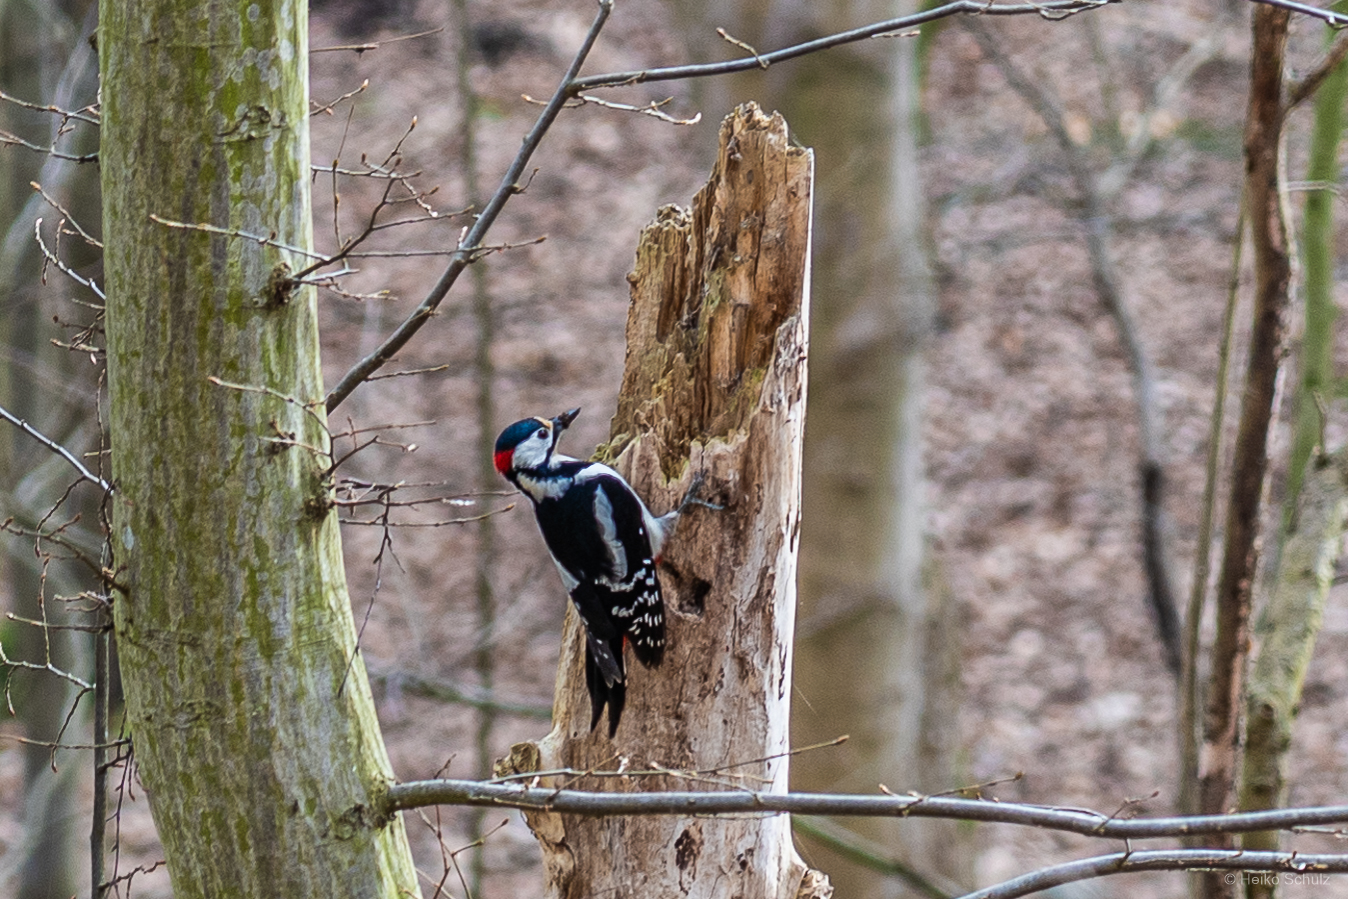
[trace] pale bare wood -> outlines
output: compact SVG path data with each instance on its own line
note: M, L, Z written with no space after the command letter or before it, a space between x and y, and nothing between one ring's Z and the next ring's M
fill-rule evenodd
M629 700L614 742L603 724L590 734L590 707L584 680L583 638L573 613L566 617L552 732L536 744L519 744L502 770L716 770L694 780L675 774L623 778L549 777L543 783L595 790L735 789L737 785L786 792L788 736L806 365L812 155L789 143L786 123L748 103L723 122L713 175L688 210L665 207L643 234L633 275L626 371L611 443L602 451L657 511L673 507L697 472L705 476L702 496L725 504L724 512L691 507L666 551L661 573L667 610L669 643L662 667L648 671L629 656ZM588 818L550 813L525 813L543 849L550 896L650 895L793 897L830 895L826 877L807 870L794 851L788 818Z
M927 544L921 425L926 394L925 353L935 314L935 291L926 254L926 216L918 160L918 43L904 40L867 42L705 83L706 107L751 95L783 110L798 133L808 134L821 165L813 203L818 230L813 242L809 422L803 465L801 546L791 728L795 746L851 735L844 745L799 756L792 765L793 790L866 793L882 783L901 791L937 792L966 781L958 745L959 670L959 611ZM884 857L908 861L909 875L880 872L814 835L797 833L803 853L827 872L838 893L856 899L883 899L910 883L934 882L956 895L958 883L972 883L972 830L950 821L851 817L828 823L859 835L852 843L885 846ZM895 5L869 0L685 0L679 5L688 35L712 34L717 26L763 50L827 31L830 22L870 20L919 8L914 0ZM693 40L690 54L722 52Z

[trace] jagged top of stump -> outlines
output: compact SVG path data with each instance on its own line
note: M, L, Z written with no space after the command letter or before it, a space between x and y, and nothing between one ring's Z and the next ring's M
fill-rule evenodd
M598 451L601 458L614 459L637 434L655 436L666 477L676 477L694 441L734 435L759 404L761 384L775 354L780 327L799 313L808 268L809 200L811 161L809 150L792 145L785 120L748 102L722 121L718 155L709 182L697 193L690 208L665 206L642 232L633 273L627 333L628 358L610 442Z

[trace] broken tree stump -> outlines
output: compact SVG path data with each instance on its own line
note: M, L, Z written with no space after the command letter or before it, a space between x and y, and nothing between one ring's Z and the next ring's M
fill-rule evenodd
M723 122L713 174L688 209L665 207L642 234L631 282L626 368L610 441L598 454L624 474L657 514L676 505L695 476L704 476L701 497L724 505L722 512L691 506L665 550L660 576L665 595L668 643L662 667L649 671L630 656L627 706L614 741L602 725L590 733L590 706L584 678L584 639L574 612L567 610L551 734L536 743L518 744L498 771L624 772L623 776L566 774L541 777L541 784L600 791L707 790L742 789L786 792L806 374L812 154L790 144L785 120L747 103ZM807 869L796 854L786 816L726 818L628 817L594 818L543 812L525 814L543 849L550 896L564 897L650 895L792 897L830 895L826 877Z

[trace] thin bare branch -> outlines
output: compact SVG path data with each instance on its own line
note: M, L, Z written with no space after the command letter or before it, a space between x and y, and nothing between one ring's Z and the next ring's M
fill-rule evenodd
M437 366L391 372L373 375L368 379L372 381L377 380L404 377L443 372L450 368L450 364L446 363Z
M90 106L80 110L67 110L51 104L40 104L23 100L0 90L0 100L27 109L40 112L45 112L58 116L67 121L73 120L83 122L97 126L101 123L97 113L97 107Z
M9 658L1 644L0 647L0 666L12 668L46 672L65 680L77 687L82 691L88 691L93 689L93 685L85 681L74 674L57 667L50 659L41 663ZM13 713L12 706L10 710Z
M76 233L90 245L102 249L102 243L91 235L80 225L73 215L45 190L42 185L35 181L30 182L30 186L39 193L48 204L62 215L64 221L68 222L74 229Z
M462 252L461 248L453 249L420 249L374 250L341 254L342 258L349 259L374 258L403 258L452 256ZM548 239L546 234L528 240L512 243L491 244L479 246L473 255L473 261L488 255L543 243ZM338 274L350 274L356 270L349 270ZM333 257L329 262L335 262L338 257ZM297 276L295 280L302 280Z
M36 241L46 261L54 266L73 280L91 290L101 299L106 300L104 292L95 282L80 275L70 268L60 259L58 254L48 247L43 239L41 229L43 219L39 217L35 221L34 226ZM58 223L57 235L59 241L60 227ZM45 283L45 268L42 282Z
M39 527L29 527L16 523L13 518L0 520L0 533L7 533L15 536L32 538L36 541L49 543L65 551L70 556L64 557L80 562L99 580L110 587L124 593L126 588L115 580L115 572L102 566L91 549L80 545L64 532L78 521L77 517L71 521L50 530L43 530ZM56 510L54 506L49 514Z
M365 256L387 256L424 255L435 253L448 255L455 251L367 251L359 253L354 252L376 232L409 224L420 224L428 221L447 220L468 213L467 209L451 213L442 213L431 207L427 200L439 187L423 192L412 185L410 179L417 176L420 172L404 173L397 171L403 145L417 125L418 118L414 116L405 131L381 163L373 164L361 159L370 171L388 178L382 194L368 216L364 227L358 235L344 240L341 235L339 212L341 198L336 184L337 159L328 170L332 177L333 223L335 239L339 249L334 255L321 257L292 276L291 283L301 283L310 275L328 266L353 258ZM424 215L412 218L383 222L377 220L386 207L412 202L424 211ZM391 197L394 187L400 187L407 192L405 197ZM342 272L331 275L334 279Z
M79 164L95 162L99 159L97 153L79 154L72 154L57 150L54 146L43 146L24 139L7 131L0 131L0 146L5 145L19 146L48 156L52 158L72 162Z
M63 458L78 472L81 478L97 486L106 493L112 490L111 485L86 467L75 454L57 442L47 437L23 420L0 405L0 417L17 427L26 434Z
M315 53L345 51L355 52L359 54L369 51L378 49L385 44L395 43L434 35L444 31L443 27L438 27L431 30L393 37L380 41L348 45L339 45L310 49L311 54Z
M445 271L427 296L378 348L358 362L337 384L328 395L326 404L330 413L361 383L393 357L432 316L461 273L476 257L481 242L511 196L519 191L519 182L533 153L552 124L560 113L580 69L612 12L613 0L601 0L598 12L585 38L549 102L524 140L520 150L506 172L499 187L459 245Z
M170 228L199 231L205 233L248 240L263 246L269 246L309 258L319 260L328 260L324 255L278 241L274 232L265 236L251 233L239 229L223 228L207 223L190 223L166 219L152 213L148 215L152 221Z
M1348 15L1325 8L1317 7L1292 0L1250 0L1256 5L1266 5L1280 8L1323 20L1332 27L1337 28L1348 27Z
M1106 839L1148 839L1207 834L1229 834L1348 823L1348 805L1296 808L1235 814L1162 817L1150 819L1119 819L1093 810L1061 808L991 800L925 795L868 795L812 793L769 793L756 791L607 793L443 779L399 783L388 788L383 809L386 813L439 804L544 810L583 815L733 815L749 813L847 816L932 817L1030 826ZM1342 865L1348 871L1348 855L1341 855Z
M756 49L747 43L730 35L725 29L717 27L716 32L722 39L736 47L747 52L757 60L760 68L765 69L769 68L770 63L762 58Z
M961 899L1014 899L1067 883L1115 874L1167 870L1213 870L1286 873L1301 878L1303 883L1324 885L1328 880L1328 872L1348 872L1348 855L1330 854L1304 854L1292 852L1258 852L1212 849L1165 849L1120 852L1042 868L1012 880L968 894ZM1227 884L1239 883L1237 873L1228 873L1223 876Z
M1199 687L1199 665L1201 630L1212 562L1212 539L1231 363L1235 316L1242 267L1241 263L1246 227L1246 203L1242 184L1218 348L1218 365L1215 380L1215 394L1209 420L1204 486L1201 502L1194 566L1185 616L1179 705L1180 753L1179 811L1195 813L1198 809L1197 787L1201 733L1197 714L1202 699Z
M1311 70L1306 76L1288 85L1284 114L1311 97L1324 81L1348 56L1348 34L1341 34L1336 39L1333 45L1325 55Z
M367 78L355 89L341 95L329 103L320 105L311 102L310 116L315 116L321 114L331 114L335 106L358 95L368 89L369 85L369 79Z
M1119 0L1047 0L1035 3L995 3L988 0L955 0L920 12L880 22L769 52L722 62L666 67L588 76L573 82L569 96L597 88L713 76L767 67L776 63L871 38L912 29L917 26L960 14L1000 16L1035 15L1053 19L1104 6Z
M215 376L209 376L206 381L218 386L233 390L269 396L300 408L311 417L326 431L327 424L323 417L318 414L317 410L322 401L303 401L297 398L268 387L240 384L225 381Z
M395 172L380 171L372 169L360 170L344 168L336 164L324 165L311 164L310 168L313 175L328 175L335 174L353 178L392 179L404 176Z
M441 520L429 522L395 522L387 520L382 516L367 520L339 518L341 524L367 526L379 526L385 528L437 528L450 525L474 523L482 521L492 516L513 510L515 504L511 504L502 508L488 511L476 516Z
M590 95L577 95L577 98L585 103L598 105L603 107L617 110L634 112L654 117L669 123L679 125L694 125L701 121L701 113L697 113L690 118L685 119L677 118L662 111L661 107L671 102L672 98L668 98L662 101L653 101L643 106L637 106L610 101L606 101Z

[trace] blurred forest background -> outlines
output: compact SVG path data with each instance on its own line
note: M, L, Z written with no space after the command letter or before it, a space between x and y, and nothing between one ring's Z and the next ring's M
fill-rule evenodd
M743 76L626 89L611 98L702 120L687 126L592 105L563 113L535 158L527 190L510 203L489 241L518 245L479 262L389 370L415 373L363 385L331 420L349 449L380 436L342 466L349 485L401 482L424 506L351 511L344 535L352 599L394 767L400 779L487 776L493 759L547 729L565 597L527 509L505 494L488 461L496 431L519 417L583 407L565 448L581 457L606 440L624 360L627 282L639 230L662 204L686 203L708 173L720 118L747 99L784 113L799 143L816 149L814 307L793 744L853 738L792 761L799 789L941 791L994 780L985 796L1112 811L1136 800L1142 813L1169 814L1178 804L1178 691L1148 598L1140 462L1162 464L1166 478L1159 533L1181 607L1195 567L1211 416L1240 205L1251 5L1185 2L1114 5L1056 22L1041 17L948 19L914 34L872 40ZM315 235L326 252L363 227L385 185L331 174L397 153L444 220L378 232L337 288L322 291L324 369L329 386L401 321L436 280L472 205L491 193L538 109L524 98L549 95L594 14L582 0L313 0L311 18ZM44 262L34 221L52 250L65 213L96 236L99 222L94 130L13 102L0 102L0 130L60 156L0 145L0 404L81 453L99 447L101 370L92 294ZM67 896L83 888L92 793L87 752L42 743L87 743L88 723L70 682L22 670L9 675L13 715L0 724L0 892L23 897ZM929 895L982 885L1086 853L1085 839L1000 826L854 821L798 833L802 854L850 896ZM622 0L584 71L615 71L740 55L715 29L764 50L893 16L893 3L745 0L728 3ZM91 0L0 0L0 91L13 98L77 110L96 100ZM1348 608L1334 591L1305 687L1290 764L1290 804L1335 803L1348 791ZM445 868L445 851L483 843L454 857L475 897L536 895L541 879L534 840L517 815L444 808L408 822L427 896ZM80 621L78 566L39 564L29 540L3 539L0 570L4 652L86 675L92 667L83 633L32 627L18 620ZM70 484L66 464L12 428L0 426L0 519L36 520ZM152 867L160 855L146 803L132 776L117 796L117 873ZM1308 176L1310 104L1289 118L1287 164L1295 222L1312 189L1335 196L1338 176ZM1094 881L1073 895L1183 896L1183 874ZM1326 44L1323 23L1293 20L1288 67L1311 70ZM58 252L73 270L99 281L97 252L65 233ZM146 899L171 895L162 866L118 887ZM1152 401L1140 416L1134 374L1139 351L1150 367ZM92 503L69 533L88 548L99 544ZM1106 306L1096 233L1126 320ZM1345 431L1343 401L1327 393L1329 444ZM1348 896L1346 880L1283 894ZM1236 308L1237 360L1249 313ZM1335 301L1348 299L1339 267L1332 270ZM1292 441L1283 433L1272 445L1276 467Z

